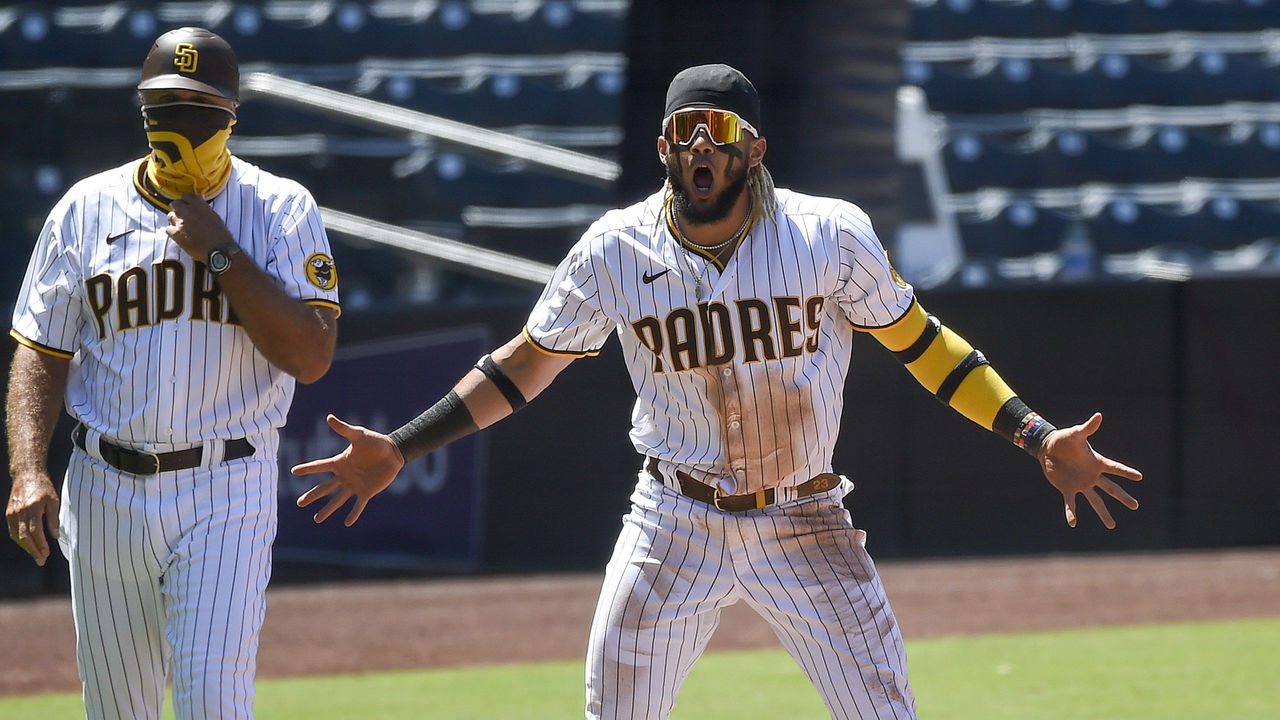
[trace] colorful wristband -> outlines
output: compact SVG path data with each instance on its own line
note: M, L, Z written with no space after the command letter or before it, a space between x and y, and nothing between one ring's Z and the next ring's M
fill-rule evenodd
M993 431L1009 439L1016 445L1034 456L1037 455L1045 439L1057 428L1027 406L1016 396L1006 402L998 413L993 425Z

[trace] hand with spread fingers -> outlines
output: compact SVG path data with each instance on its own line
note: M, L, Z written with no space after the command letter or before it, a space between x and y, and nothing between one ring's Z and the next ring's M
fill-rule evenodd
M351 498L355 497L355 503L343 524L350 527L358 520L369 500L389 486L405 463L400 451L388 436L361 426L349 425L331 414L325 418L332 429L351 443L347 448L337 455L296 465L292 469L292 473L299 476L328 472L332 477L318 484L297 499L298 507L305 507L327 496L329 501L314 517L315 523L322 523Z
M46 528L51 537L58 539L59 497L48 475L15 476L6 512L8 528L10 538L31 556L39 566L43 566L49 557L50 549L45 533Z
M1073 528L1077 523L1077 496L1082 493L1106 528L1115 529L1116 523L1099 492L1104 492L1119 501L1129 510L1136 510L1140 503L1107 475L1111 475L1139 482L1143 477L1140 471L1099 454L1093 449L1088 440L1101 426L1102 414L1095 413L1086 423L1056 430L1046 438L1038 458L1047 480L1064 495L1066 523Z

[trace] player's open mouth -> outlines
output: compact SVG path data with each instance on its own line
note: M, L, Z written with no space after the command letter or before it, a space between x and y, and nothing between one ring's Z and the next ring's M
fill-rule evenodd
M693 169L692 182L693 187L698 194L703 195L709 194L713 185L714 177L710 168L706 166L700 166Z

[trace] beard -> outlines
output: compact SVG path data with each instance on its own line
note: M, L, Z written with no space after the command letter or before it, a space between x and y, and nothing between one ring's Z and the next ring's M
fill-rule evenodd
M726 169L726 184L716 199L703 209L695 205L688 187L684 182L676 157L673 153L667 160L667 177L673 190L673 207L689 225L701 225L715 223L728 217L737 201L746 190L749 178L749 168L745 163L740 165L740 171L735 172L732 168L735 163Z

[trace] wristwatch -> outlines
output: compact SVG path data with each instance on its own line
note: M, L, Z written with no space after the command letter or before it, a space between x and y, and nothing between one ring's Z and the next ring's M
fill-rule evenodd
M215 276L219 276L226 272L231 265L232 257L241 252L241 248L234 242L228 242L209 251L207 258L207 264L210 270Z

